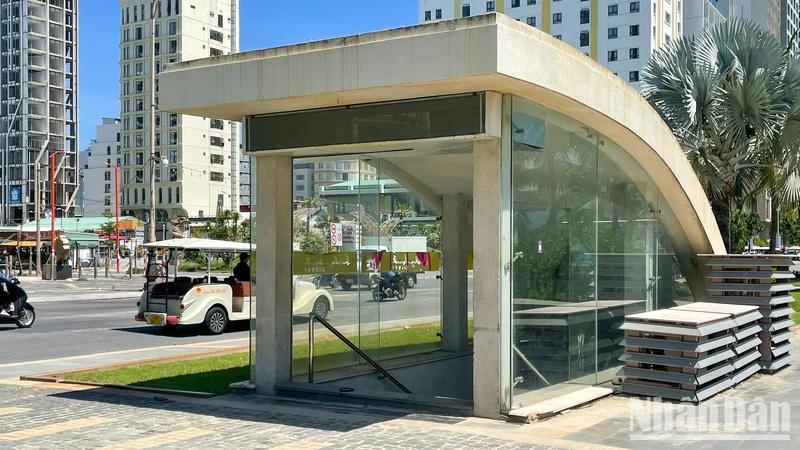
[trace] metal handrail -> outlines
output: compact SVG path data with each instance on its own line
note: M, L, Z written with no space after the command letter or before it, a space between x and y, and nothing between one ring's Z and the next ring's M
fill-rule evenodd
M312 312L309 317L309 345L308 368L308 382L314 384L314 322L318 321L339 339L393 383L406 394L412 394L407 388L376 362L372 359L323 318L319 317L316 313Z

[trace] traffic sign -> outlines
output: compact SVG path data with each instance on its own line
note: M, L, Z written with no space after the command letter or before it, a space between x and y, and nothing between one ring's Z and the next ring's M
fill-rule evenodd
M335 223L330 225L331 246L336 247L341 247L343 238L342 233L342 224Z

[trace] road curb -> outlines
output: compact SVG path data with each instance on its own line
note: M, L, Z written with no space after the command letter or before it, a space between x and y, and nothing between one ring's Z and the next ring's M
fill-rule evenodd
M24 381L53 383L95 387L99 387L143 392L185 396L197 398L210 398L219 395L211 393L135 386L91 382L68 379L61 377L66 374L110 370L127 367L151 364L166 363L184 360L197 359L234 353L249 351L249 345L242 346L165 357L151 358L141 360L82 368L76 370L53 372L41 374L20 376L19 380Z

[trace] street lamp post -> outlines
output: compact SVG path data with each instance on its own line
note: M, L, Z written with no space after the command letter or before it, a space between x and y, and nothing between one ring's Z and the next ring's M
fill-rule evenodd
M156 209L155 196L155 179L154 175L155 167L155 116L156 112L155 97L155 75L156 21L156 13L160 5L160 0L154 0L152 3L151 18L151 42L150 65L150 154L151 166L149 184L149 207L150 211L149 230L149 242L156 242L156 227L155 223L156 219L155 214Z
M120 239L119 218L120 214L119 195L119 167L112 164L106 163L106 165L114 169L115 183L115 214L116 220L115 224L116 246L116 271L118 275L120 272Z
M62 150L57 150L50 154L51 184L51 196L50 200L51 206L50 210L51 220L51 227L50 231L51 237L51 246L50 250L51 266L51 280L56 282L56 271L55 248L55 210L56 212L55 201L56 194L55 189L55 156L60 153L66 153Z

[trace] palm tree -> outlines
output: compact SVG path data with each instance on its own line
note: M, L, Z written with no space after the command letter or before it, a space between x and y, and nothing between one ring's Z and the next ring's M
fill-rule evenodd
M799 146L787 144L797 141L800 130L794 123L795 100L800 96L800 84L797 79L798 62L773 35L754 23L747 21L735 19L705 30L695 37L680 39L655 54L645 68L642 93L678 138L708 195L727 250L731 250L731 212L737 192L749 193L756 188L758 178L768 167L779 167L781 162L795 160Z

